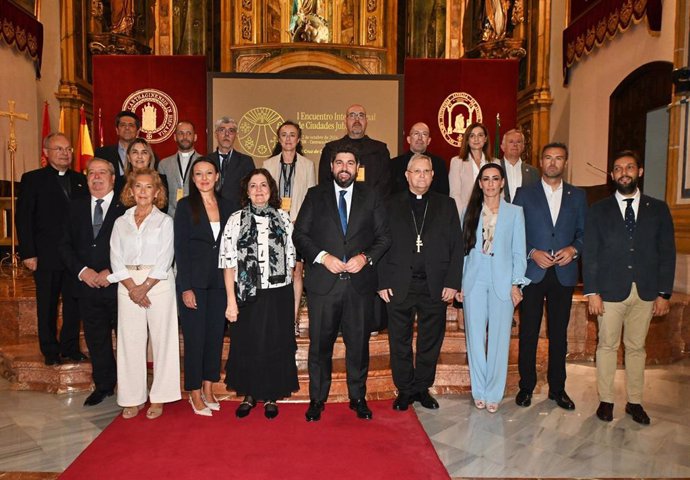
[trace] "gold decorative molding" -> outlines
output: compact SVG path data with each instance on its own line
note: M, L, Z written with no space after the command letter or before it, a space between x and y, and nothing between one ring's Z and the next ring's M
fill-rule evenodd
M241 54L236 57L236 66L235 70L238 72L251 72L261 63L271 57L271 53L262 53L258 54Z
M382 66L381 61L378 57L355 55L349 55L348 58L352 59L354 63L360 66L366 73L371 74L382 74Z

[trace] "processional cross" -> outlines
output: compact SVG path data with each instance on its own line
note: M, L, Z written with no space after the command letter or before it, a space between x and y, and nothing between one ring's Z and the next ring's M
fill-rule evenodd
M13 274L18 265L17 255L15 251L16 236L15 229L15 189L14 185L15 175L15 154L17 150L17 145L15 127L15 118L21 120L28 121L29 117L28 113L17 113L15 110L15 100L8 100L8 111L0 111L0 117L9 117L9 136L7 146L10 155L11 175L10 179L11 189L11 254L10 261L13 268ZM3 261L7 260L7 256Z

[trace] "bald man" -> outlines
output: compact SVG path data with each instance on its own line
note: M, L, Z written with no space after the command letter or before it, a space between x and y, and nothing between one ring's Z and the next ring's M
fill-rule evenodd
M427 151L428 146L431 142L430 131L429 127L423 122L419 122L412 125L406 138L410 148L409 151L393 159L391 167L392 185L392 189L393 193L408 191L408 182L405 174L410 159L416 154L423 154L429 157L432 162L433 170L435 174L431 183L430 190L441 194L448 195L449 191L448 173L446 163L442 158L434 155Z

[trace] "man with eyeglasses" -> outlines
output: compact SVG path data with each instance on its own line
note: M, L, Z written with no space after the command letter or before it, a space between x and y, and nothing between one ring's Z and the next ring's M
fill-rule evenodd
M344 145L357 149L360 163L356 181L364 183L377 191L382 197L386 197L390 192L391 187L390 170L390 153L385 143L371 138L366 135L367 121L367 115L363 105L353 104L346 110L345 119L347 134L340 139L329 142L323 148L319 164L319 184L332 182L333 178L330 169L330 161L334 152Z
M416 154L424 154L431 159L435 174L431 183L430 190L446 195L449 195L449 190L448 173L445 161L441 158L427 151L427 147L431 143L430 130L428 126L423 122L413 124L406 139L410 147L409 151L393 159L391 167L392 175L392 187L393 193L408 191L408 183L406 177L407 166L411 158Z
M207 155L217 162L220 175L220 179L216 187L221 197L221 206L229 215L240 209L240 182L242 178L252 171L255 167L252 157L234 149L234 145L237 135L237 124L235 120L224 115L214 123L214 129L217 147L215 151Z
M112 163L115 169L116 179L123 176L127 162L126 152L131 142L136 138L141 127L141 122L138 116L134 113L130 111L122 111L116 115L115 126L118 139L117 144L98 147L95 152L94 157L105 159Z
M71 199L86 197L89 193L85 176L70 169L73 150L67 137L61 133L50 133L43 142L43 151L48 160L48 166L22 174L16 212L16 227L19 240L19 252L23 265L33 273L35 279L39 345L47 366L61 364L61 358L77 362L88 359L79 349L79 333L80 325L77 304L67 280L68 273L59 253L65 219ZM62 327L58 342L57 333L57 304L62 294Z
M507 202L513 202L517 189L523 186L528 186L538 182L540 178L539 171L535 168L521 160L521 156L525 149L525 138L522 132L516 129L513 129L506 132L503 136L501 144L501 149L504 153L504 157L499 161L506 174L504 192L504 197Z
M460 222L455 203L451 198L430 189L434 176L433 165L429 156L415 153L407 164L405 175L408 186L407 190L393 195L389 198L386 209L393 243L378 265L378 294L387 306L391 369L398 396L393 403L393 410L405 411L413 401L419 401L424 408L439 409L439 404L429 392L434 382L437 362L445 334L447 305L461 288L462 271L464 252ZM412 348L415 315L418 323L415 357Z

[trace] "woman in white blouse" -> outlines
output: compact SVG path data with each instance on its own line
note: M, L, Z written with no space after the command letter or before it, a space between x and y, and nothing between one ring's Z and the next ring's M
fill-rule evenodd
M255 169L240 182L240 196L243 208L230 216L223 234L219 264L223 268L227 298L226 318L230 321L231 342L225 381L228 387L245 397L235 412L238 418L246 417L258 401L263 401L265 418L272 419L278 415L276 400L289 396L299 389L295 360L296 346L294 331L293 289L291 284L295 258L292 236L293 226L287 213L280 209L280 199L275 181L266 169Z
M119 282L118 297L117 373L118 382L117 401L124 409L122 415L125 419L136 417L149 396L151 404L146 417L153 420L162 414L164 403L176 401L181 398L180 384L178 324L174 280L171 267L174 255L173 244L173 219L158 209L167 201L159 174L155 170L144 168L129 176L121 196L122 203L129 208L124 215L116 220L110 240L112 274L107 277L111 283ZM147 394L147 370L146 357L149 332L153 354L154 370L150 394Z
M484 124L476 122L469 125L465 131L460 148L459 155L452 158L449 170L449 179L450 195L455 201L460 215L464 211L468 203L480 168L485 164L491 162L489 135L488 130Z

